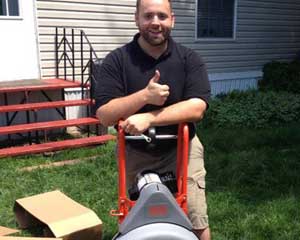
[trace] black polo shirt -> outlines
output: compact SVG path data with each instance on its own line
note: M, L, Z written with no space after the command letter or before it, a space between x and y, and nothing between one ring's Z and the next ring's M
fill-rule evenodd
M159 83L168 85L170 89L170 93L163 107L169 106L178 102L192 98L202 98L207 104L210 97L210 87L205 64L196 52L177 43L170 37L167 50L157 59L150 56L142 50L137 41L139 34L137 34L131 42L113 51L104 59L99 72L99 76L96 77L95 96L97 108L115 98L126 96L145 88L148 84L150 79L154 76L155 70L159 70L161 75ZM177 126L173 126L157 127L157 132L161 134L177 134ZM146 112L156 110L162 107L148 104L138 111L138 113ZM195 133L195 128L194 124L190 124L190 132L191 138Z

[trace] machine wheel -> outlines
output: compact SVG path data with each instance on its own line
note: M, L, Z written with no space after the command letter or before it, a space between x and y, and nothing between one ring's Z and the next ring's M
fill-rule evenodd
M154 224L150 224L143 226L139 227L123 235L119 234L114 240L169 240L198 240L194 233L178 225L167 223L152 223Z

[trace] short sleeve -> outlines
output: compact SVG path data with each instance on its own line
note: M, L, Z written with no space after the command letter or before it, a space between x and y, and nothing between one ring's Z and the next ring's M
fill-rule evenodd
M202 59L195 51L189 50L186 56L185 62L186 80L184 90L184 99L186 100L192 98L200 98L206 102L208 107L208 103L211 95L211 90L207 72L205 63L204 63Z
M98 70L95 77L94 98L95 96L95 108L97 109L101 106L106 104L111 100L115 98L123 97L125 94L125 89L124 82L122 77L122 73L121 54L116 50L108 55L103 61L99 68L99 72Z

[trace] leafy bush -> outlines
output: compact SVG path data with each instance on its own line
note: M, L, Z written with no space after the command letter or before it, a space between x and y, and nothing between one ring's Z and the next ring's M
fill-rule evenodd
M264 65L263 70L263 78L259 83L259 87L262 89L272 89L278 91L282 91L280 90L287 91L296 93L300 93L300 60L294 60L293 62L287 63L273 61Z
M203 121L198 125L201 127L215 127L219 128L226 127L232 128L241 127L259 128L279 125L284 123L297 122L300 118L300 94L296 94L285 92L265 91L260 91L250 90L252 91L241 92L235 91L227 95L220 96L215 98L211 101L210 106Z

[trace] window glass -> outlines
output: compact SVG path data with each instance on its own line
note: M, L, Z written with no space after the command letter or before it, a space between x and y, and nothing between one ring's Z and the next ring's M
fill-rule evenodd
M6 0L0 0L0 16L4 16L7 15L6 10Z
M234 14L235 0L198 0L197 19L197 38L233 38L234 24Z
M0 0L0 16L18 16L20 15L19 8L19 1L17 0Z
M19 16L19 7L18 0L9 0L9 15L12 16Z

